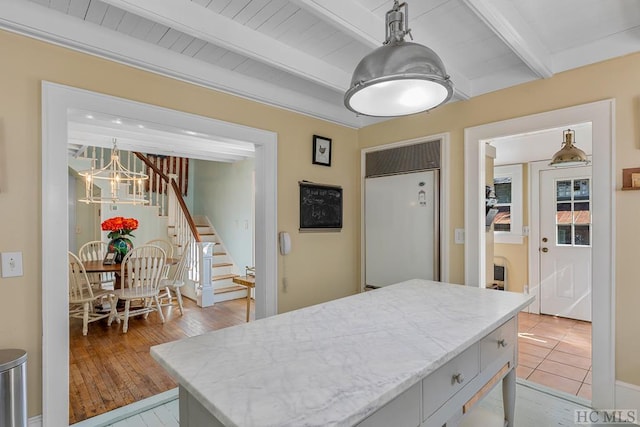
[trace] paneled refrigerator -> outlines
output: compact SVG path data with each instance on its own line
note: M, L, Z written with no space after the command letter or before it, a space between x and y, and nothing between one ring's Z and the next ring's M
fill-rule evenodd
M426 171L378 177L369 177L365 179L365 285L375 287L385 286L414 278L439 280L439 193L439 170Z

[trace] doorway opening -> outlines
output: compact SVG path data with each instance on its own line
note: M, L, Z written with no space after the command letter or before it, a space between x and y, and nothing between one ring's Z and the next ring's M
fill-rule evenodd
M486 145L484 141L511 135L524 134L552 128L563 128L576 123L591 123L593 139L593 170L593 216L598 219L593 225L592 258L599 263L591 263L592 291L592 301L598 301L598 310L592 310L592 403L594 407L607 407L615 404L614 345L613 337L614 289L614 206L613 202L615 183L613 176L614 127L613 122L614 100L606 100L465 129L465 283L469 286L486 287L485 187L486 179Z
M536 296L535 302L523 313L519 314L519 365L517 369L518 378L591 401L591 355L592 351L591 328L591 187L591 166L556 168L549 166L551 155L556 151L564 129L555 128L518 135L507 136L487 141L496 150L493 162L493 182L487 182L497 197L495 207L498 211L491 227L487 232L487 256L489 264L494 263L494 284L497 278L501 287L509 291L530 293ZM578 136L578 144L586 153L591 154L591 123L569 124ZM487 180L490 180L491 171L487 171Z
M73 109L87 111L93 111L143 122L151 122L210 135L214 135L224 141L242 141L255 145L256 204L255 209L255 265L260 274L256 279L256 319L277 314L277 254L271 249L276 247L277 214L276 159L277 137L275 133L242 126L181 112L47 82L43 82L42 93L42 196L42 239L43 360L43 422L47 425L64 425L68 424L69 334L66 251L60 250L59 243L68 241L68 228L59 226L60 219L67 218L68 186L67 152L68 134L68 112ZM170 150L172 141L161 141L156 144ZM212 150L207 145L190 149Z

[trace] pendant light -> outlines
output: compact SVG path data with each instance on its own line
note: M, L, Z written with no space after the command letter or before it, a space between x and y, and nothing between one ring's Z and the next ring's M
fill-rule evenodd
M105 166L101 168L95 168L96 159L92 159L92 165L91 169L80 171L77 173L85 179L85 197L78 200L81 202L102 204L106 203L139 205L137 204L148 204L149 200L145 199L144 194L144 182L150 178L147 174L130 170L124 167L121 162L120 157L115 138L114 139L110 162ZM95 186L101 189L100 195L95 193ZM101 182L106 184L104 187L100 185Z
M574 145L575 133L572 129L568 129L563 132L563 146L559 151L555 153L549 166L560 167L584 166L590 163L585 152Z
M406 2L400 3L395 0L392 10L386 12L386 38L383 46L375 50L363 58L354 71L350 87L345 93L344 104L350 110L362 115L382 117L392 117L412 114L432 109L448 101L453 96L453 86L445 70L443 62L433 50L420 44L404 41L404 37L412 31L408 28L408 7Z

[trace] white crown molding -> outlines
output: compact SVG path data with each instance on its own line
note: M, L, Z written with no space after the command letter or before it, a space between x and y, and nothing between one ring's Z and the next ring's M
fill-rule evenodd
M92 24L47 8L30 1L22 0L3 0L3 6L0 10L0 28L35 38L148 71L205 87L228 93L248 99L353 128L359 128L380 121L372 118L357 116L341 105L337 105L275 85L206 63Z

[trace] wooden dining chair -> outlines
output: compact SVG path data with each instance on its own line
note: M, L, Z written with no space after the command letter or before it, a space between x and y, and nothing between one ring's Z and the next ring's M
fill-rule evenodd
M157 246L165 250L166 256L168 258L173 258L174 247L171 242L163 239L154 239L145 243L145 245L152 245ZM162 273L162 279L169 279L169 274L170 266L166 264ZM161 299L167 299L171 303L172 296L168 288L165 295L161 295Z
M102 241L90 241L81 246L78 252L78 256L82 262L91 261L102 261L108 251L108 244ZM115 281L115 273L88 273L89 280L94 288L109 289L113 289Z
M164 318L159 301L160 280L166 261L166 255L163 249L154 245L144 245L133 249L124 257L121 266L121 288L114 291L115 298L119 301L124 301L124 312L117 312L117 304L113 304L109 320L110 325L115 319L119 324L120 320L124 320L123 333L128 331L129 318L143 314L146 319L151 312L157 311L163 324ZM141 303L138 307L131 308L131 302L137 300Z
M160 283L160 289L166 290L168 298L168 302L162 306L171 305L172 301L172 293L175 293L181 315L183 315L183 303L180 289L185 283L184 278L186 271L189 254L190 243L189 241L184 249L178 263L172 273L170 278L163 278Z
M103 313L98 313L93 306L99 302L103 302L107 298L113 307L115 301L112 291L107 290L95 289L92 287L88 276L81 260L72 252L68 252L69 272L69 317L83 319L83 326L82 333L86 336L88 332L88 324L92 322L111 316L109 312Z
M172 258L173 256L174 251L174 247L172 243L167 240L161 239L154 239L145 243L145 245L153 245L157 246L161 248L165 251L167 259L168 258Z

